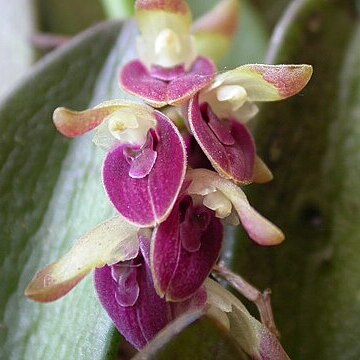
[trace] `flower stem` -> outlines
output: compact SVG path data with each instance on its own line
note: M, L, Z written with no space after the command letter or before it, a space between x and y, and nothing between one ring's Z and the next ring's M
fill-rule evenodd
M275 336L279 338L280 334L276 326L272 309L271 302L271 289L266 289L262 292L249 283L239 275L234 273L229 269L221 262L215 266L213 270L216 275L224 279L235 289L240 293L247 299L255 304L258 310L260 315L261 321Z

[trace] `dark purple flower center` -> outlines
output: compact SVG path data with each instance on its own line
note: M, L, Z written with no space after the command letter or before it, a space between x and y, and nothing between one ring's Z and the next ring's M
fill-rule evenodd
M201 246L201 239L203 234L207 229L210 223L213 216L214 216L214 212L202 205L194 205L191 197L187 195L180 201L179 207L179 211L180 223L179 233L182 245L184 249L190 252L194 252L199 250Z

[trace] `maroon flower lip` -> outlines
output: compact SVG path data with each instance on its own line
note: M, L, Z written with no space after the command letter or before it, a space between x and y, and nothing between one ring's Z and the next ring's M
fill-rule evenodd
M120 84L126 91L141 98L154 107L162 107L166 105L180 105L184 103L204 87L211 83L215 76L216 68L212 61L204 57L198 57L194 62L188 72L184 72L184 68L180 66L170 69L162 69L159 67L153 67L150 73L140 60L135 60L125 65L120 74Z
M103 180L106 191L111 201L120 214L132 223L141 227L153 226L165 219L174 204L183 182L186 168L186 150L181 136L177 129L167 117L159 112L155 112L157 123L156 127L150 135L151 140L145 144L144 148L134 150L124 145L119 146L108 154L105 160L103 170Z
M168 302L157 294L155 290L150 269L148 256L149 252L149 240L145 237L140 237L141 247L140 245L141 252L136 259L126 262L104 267L95 271L95 287L100 301L103 306L122 335L133 345L139 350L143 347L162 329L172 320L184 312L204 308L207 299L207 295L204 289L198 289L191 299L180 303L174 303Z
M190 100L188 121L192 132L198 143L208 158L212 165L223 177L231 179L239 184L247 184L253 181L254 175L255 159L256 155L255 142L250 132L245 125L240 123L234 119L220 119L215 115L210 106L206 103L199 105L198 97L196 96Z
M206 279L216 262L220 253L223 237L223 226L219 218L215 218L215 212L202 205L194 205L192 198L187 195L182 195L178 200L168 218L157 227L154 231L151 244L151 253L150 262L156 290L160 296L164 296L169 301L182 301L188 299L199 289Z

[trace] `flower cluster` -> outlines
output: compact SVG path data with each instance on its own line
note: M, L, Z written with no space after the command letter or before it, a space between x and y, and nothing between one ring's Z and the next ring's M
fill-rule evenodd
M209 277L221 253L224 224L242 225L252 240L261 245L274 245L284 241L282 232L252 208L240 186L255 182L262 183L272 179L271 172L257 155L254 139L246 124L258 111L256 102L281 100L300 92L312 76L312 68L308 65L244 65L229 71L218 73L212 59L201 54L212 52L202 46L211 39L219 39L222 50L227 47L236 28L238 5L236 0L224 0L214 9L192 25L190 9L184 0L137 0L135 6L136 19L140 32L137 42L138 58L121 68L120 84L124 90L144 101L135 103L119 100L107 101L91 109L79 112L61 108L55 110L53 118L56 128L66 137L76 137L96 128L94 143L106 152L103 168L103 183L107 194L118 214L83 236L63 258L39 272L26 289L27 296L34 300L44 302L56 300L68 292L91 271L95 269L95 286L101 303L121 333L139 350L171 321L184 312L202 309L217 316L230 331L237 332L236 339L244 351L255 358L261 358L269 350L277 359L286 358L286 354L268 329L252 317L240 302Z

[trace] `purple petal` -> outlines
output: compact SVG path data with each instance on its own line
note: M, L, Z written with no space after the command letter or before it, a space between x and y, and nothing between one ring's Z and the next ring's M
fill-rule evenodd
M132 269L135 274L140 289L138 297L134 306L123 306L116 300L118 291L118 284L113 278L111 268L107 266L95 271L95 286L101 303L111 318L120 333L133 345L138 349L142 348L149 341L171 320L168 314L168 306L165 300L160 298L155 291L149 270L144 263L140 263L141 266Z
M186 101L203 88L209 84L214 79L216 70L215 66L210 59L202 57L198 57L194 62L189 72L184 74L179 67L166 71L163 69L153 68L152 73L149 73L144 65L138 59L127 64L122 70L120 76L120 82L124 89L132 94L140 97L155 107L161 107L168 104L180 105Z
M215 120L215 116L210 108L207 104L203 104L200 110L197 96L190 100L189 109L189 125L194 136L202 149L214 167L223 177L231 179L240 184L248 184L253 180L256 154L255 144L252 136L246 126L232 119L226 120ZM225 124L219 124L219 122L225 122ZM232 145L232 139L235 141ZM229 127L230 133L227 132Z
M211 83L215 76L216 68L212 61L207 58L203 57L198 57L193 64L191 69L188 73L183 76L177 78L170 82L168 86L167 101L169 104L180 105L193 96L203 88Z
M221 143L225 145L234 145L235 141L234 138L231 133L231 122L227 121L220 120L214 113L211 109L208 105L206 111L208 119L209 120L208 125L213 132Z
M155 285L159 294L172 301L181 301L190 297L200 288L216 262L220 252L223 235L223 227L219 219L215 217L213 212L202 206L193 207L187 204L187 199L184 198L177 202L168 218L154 230L151 253L151 264ZM190 221L183 214L183 206L188 206L195 216L202 212L208 211L210 215L208 219L204 218L200 220L200 224L190 240L184 239L181 237L189 234L189 227L184 232L183 225L184 221ZM192 221L192 226L197 221L195 217ZM191 251L186 250L184 243L186 247L191 249ZM198 230L203 226L203 231Z
M158 141L155 145L155 150L157 154L156 160L149 174L142 178L133 178L130 173L131 167L126 156L124 154L124 146L120 146L108 154L105 160L103 171L103 179L106 191L111 201L119 212L130 222L143 227L150 227L164 220L170 212L182 185L185 174L186 164L186 157L185 148L181 136L178 131L168 118L159 112L154 112L157 120L156 134Z
M140 97L149 103L156 107L161 107L166 105L167 84L166 82L151 76L148 72L145 66L138 60L134 60L123 67L123 68L120 74L120 82L123 88L128 92L136 96Z
M146 345L167 323L185 312L195 310L201 309L206 305L207 293L204 287L198 290L193 297L184 302L178 303L170 303L159 297L155 290L150 270L145 259L147 255L149 244L149 240L144 237L140 240L142 244L141 248L146 251L131 262L121 263L111 266L106 266L95 271L95 286L100 301L121 334L134 346L139 349ZM126 283L128 287L134 287L135 291L124 288L124 283L118 279L119 269L121 273L125 269L127 273L127 278L131 278L131 282ZM127 294L137 291L137 295L133 304L123 303L125 295L120 293L123 291Z

